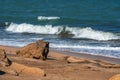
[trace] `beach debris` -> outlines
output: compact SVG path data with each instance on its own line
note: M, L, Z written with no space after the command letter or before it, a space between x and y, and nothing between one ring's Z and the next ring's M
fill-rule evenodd
M40 59L45 60L47 59L47 56L49 52L49 42L41 41L43 40L39 40L34 43L29 44L21 48L19 49L21 50L19 50L15 53L19 56L30 58Z
M113 76L108 80L120 80L120 74L118 74Z

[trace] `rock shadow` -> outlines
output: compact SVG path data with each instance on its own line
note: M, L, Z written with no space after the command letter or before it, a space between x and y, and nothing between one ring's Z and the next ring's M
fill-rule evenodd
M47 60L55 60L57 59L51 58L47 58Z
M0 75L4 75L5 73L6 72L0 71Z

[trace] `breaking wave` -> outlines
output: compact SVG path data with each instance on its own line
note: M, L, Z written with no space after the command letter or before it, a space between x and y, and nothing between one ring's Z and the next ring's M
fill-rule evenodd
M38 20L53 20L60 19L60 17L54 17L56 16L51 17L39 16L38 15Z
M90 27L83 28L77 27L71 27L65 26L67 27L62 26L58 26L46 25L34 25L25 23L19 24L12 23L9 25L10 26L6 28L6 32L7 31L15 33L29 33L44 34L49 34L60 35L64 35L62 36L67 35L73 35L70 37L75 38L84 38L88 39L101 40L107 40L120 39L118 38L120 37L115 34L108 32L99 31L95 30Z

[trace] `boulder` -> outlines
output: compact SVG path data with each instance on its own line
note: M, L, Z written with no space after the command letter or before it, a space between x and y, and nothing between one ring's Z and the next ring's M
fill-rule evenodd
M108 80L120 80L120 74L118 74L113 76Z
M16 52L17 55L20 56L30 58L41 59L46 60L47 58L47 57L49 50L49 42L45 42L41 40L39 40L34 43L29 44L21 48L21 49Z

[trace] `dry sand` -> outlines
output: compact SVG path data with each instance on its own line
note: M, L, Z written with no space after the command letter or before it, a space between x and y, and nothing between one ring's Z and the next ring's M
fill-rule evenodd
M64 54L63 52L51 51L49 53L48 59L45 61L33 59L27 58L18 57L14 52L20 48L4 46L0 46L0 48L5 49L7 53L8 58L12 60L14 62L26 65L27 66L39 68L43 69L45 71L46 75L45 77L40 77L32 75L25 75L21 74L18 76L11 75L9 74L5 74L4 72L0 72L0 80L107 80L112 76L116 74L120 74L120 63L119 59L108 58L106 57L97 56L97 59L96 56L89 55L85 55L83 54L80 56L77 57L81 57L76 61L83 60L82 62L74 62L68 63L65 59L67 55L68 57L68 52ZM110 62L105 62L108 61ZM117 63L119 64L114 64Z

